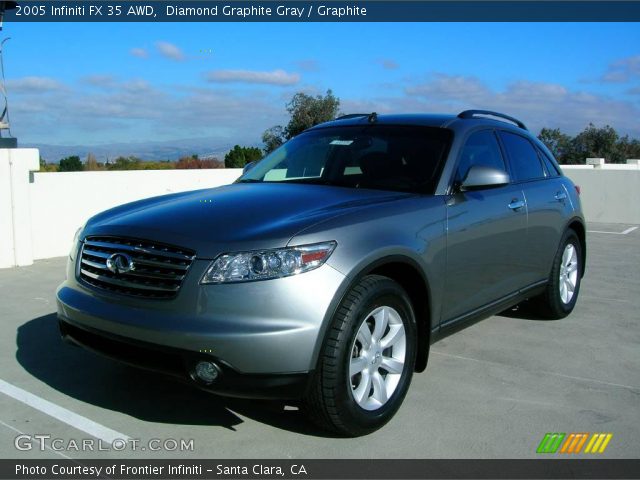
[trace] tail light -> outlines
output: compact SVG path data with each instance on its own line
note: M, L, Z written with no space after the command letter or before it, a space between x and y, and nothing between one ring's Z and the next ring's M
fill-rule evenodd
M581 193L581 187L578 185L576 185L574 186L577 193L579 196Z

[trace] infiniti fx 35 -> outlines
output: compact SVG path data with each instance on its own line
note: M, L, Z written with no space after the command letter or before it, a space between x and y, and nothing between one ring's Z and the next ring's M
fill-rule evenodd
M545 318L557 319L568 315L575 306L585 265L585 226L577 188L565 177L549 150L516 119L499 113L475 110L453 115L349 115L308 129L253 165L233 184L217 188L172 194L122 205L92 217L77 233L69 258L66 281L56 290L61 334L68 341L135 366L165 372L218 394L254 398L296 399L313 420L324 428L349 436L364 435L383 426L401 406L414 372L425 370L430 344L460 324L497 313L526 300Z

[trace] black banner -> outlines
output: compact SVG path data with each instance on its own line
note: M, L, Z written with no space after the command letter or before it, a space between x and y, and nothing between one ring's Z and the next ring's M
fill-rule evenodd
M304 460L201 460L197 459L173 460L0 460L0 480L11 479L124 479L356 479L537 479L640 479L640 460L610 459L582 459L570 460L548 459L512 460Z
M338 22L433 22L437 21L510 22L526 21L619 22L629 22L640 21L640 1L586 0L555 1L539 0L473 0L445 1L441 0L419 1L374 1L368 0L338 1L334 0L322 1L220 1L207 0L145 1L92 0L74 1L21 0L16 8L5 12L5 22Z

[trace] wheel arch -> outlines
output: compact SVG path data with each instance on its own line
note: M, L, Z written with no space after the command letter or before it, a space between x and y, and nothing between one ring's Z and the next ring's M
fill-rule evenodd
M417 261L408 256L400 254L392 254L369 262L352 276L348 280L341 288L325 318L325 324L314 352L314 364L318 361L320 351L326 340L326 329L347 292L365 276L373 274L385 276L395 281L403 287L409 296L416 318L418 342L415 371L420 372L425 370L427 363L434 317L431 288L427 278L426 274Z
M586 266L586 254L587 250L586 239L586 230L583 220L577 217L573 217L569 222L566 228L574 231L578 237L581 245L581 277L584 277Z
M423 272L411 258L396 256L383 259L365 270L364 274L376 274L390 278L402 286L410 298L416 319L418 340L415 371L421 372L426 369L430 344L433 314L429 282Z

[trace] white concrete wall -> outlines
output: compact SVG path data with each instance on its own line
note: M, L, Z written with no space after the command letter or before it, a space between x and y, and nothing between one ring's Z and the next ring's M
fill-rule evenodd
M30 215L29 172L39 169L39 153L37 149L17 149L0 149L0 267L29 265L33 262L32 251L32 241Z
M241 169L195 169L193 170L161 170L33 173L33 181L30 185L31 207L31 227L33 243L33 259L39 259L67 255L75 232L87 219L95 214L112 207L136 200L170 193L214 187L231 183L243 173Z
M67 255L75 231L92 215L112 207L135 200L176 192L215 187L233 182L242 173L239 169L178 170L47 173L30 173L39 168L39 152L35 149L0 149L0 268L32 264L33 260ZM634 160L627 165L610 165L595 161L593 165L563 166L564 173L581 187L581 197L587 221L596 222L640 224L640 161Z
M640 225L640 166L636 162L626 165L618 164L562 166L564 173L577 185L581 187L581 200L586 220L590 222L619 223Z

